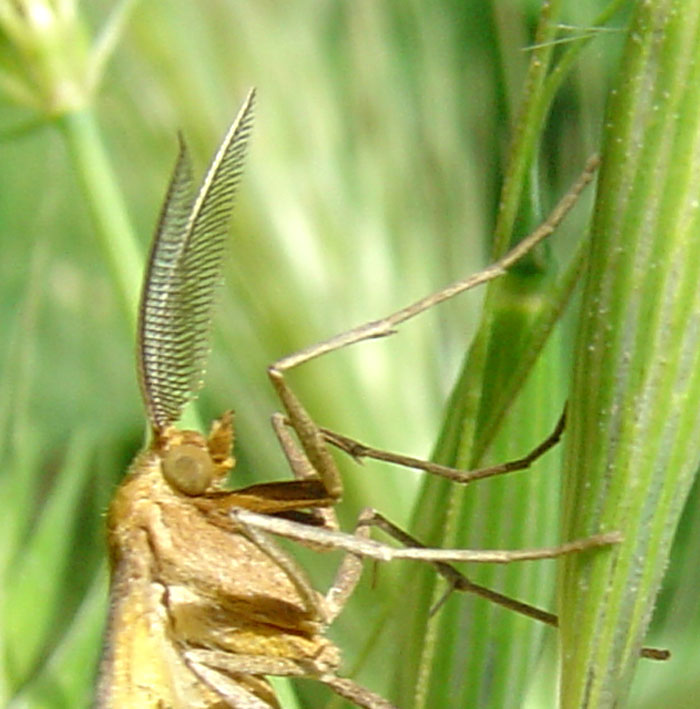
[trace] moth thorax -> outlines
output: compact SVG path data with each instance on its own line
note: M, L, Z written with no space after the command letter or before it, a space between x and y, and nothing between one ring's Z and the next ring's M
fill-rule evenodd
M188 495L198 495L204 493L212 483L215 474L213 462L208 452L200 447L190 444L183 444L171 448L162 459L162 468L163 474L168 483L177 490Z

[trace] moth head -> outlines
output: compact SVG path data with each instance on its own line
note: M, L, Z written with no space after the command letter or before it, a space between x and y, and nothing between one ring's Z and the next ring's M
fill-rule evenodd
M213 422L208 438L195 431L182 430L170 425L159 431L154 431L154 445L160 456L162 473L166 481L178 492L192 496L200 495L221 488L235 461L232 456L233 430L232 412L228 411Z

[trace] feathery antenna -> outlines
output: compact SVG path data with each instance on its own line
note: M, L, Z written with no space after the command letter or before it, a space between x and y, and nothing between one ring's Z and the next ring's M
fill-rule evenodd
M240 179L252 124L255 90L251 89L216 153L198 191L194 193L191 161L184 140L180 136L180 150L160 216L150 254L140 303L137 346L139 382L150 422L156 431L178 421L184 407L197 393L201 385L208 355L212 313L216 288L220 281L229 223L235 192Z

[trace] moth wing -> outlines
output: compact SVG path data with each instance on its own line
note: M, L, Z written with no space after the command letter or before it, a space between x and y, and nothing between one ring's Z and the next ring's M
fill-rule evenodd
M167 707L171 709L222 709L228 706L216 691L207 686L190 670L171 638L166 608L164 604L165 588L151 579L142 566L148 565L148 550L145 557L124 559L113 569L108 620L96 690L95 709L132 709L136 707Z

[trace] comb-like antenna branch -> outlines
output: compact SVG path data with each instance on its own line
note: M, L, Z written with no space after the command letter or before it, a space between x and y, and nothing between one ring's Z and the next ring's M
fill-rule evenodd
M216 287L220 282L228 228L235 192L241 176L249 136L251 132L255 92L252 88L226 134L197 192L193 193L191 163L184 141L180 137L180 151L161 213L150 254L139 313L138 338L138 360L139 380L149 420L157 431L178 420L184 407L196 394L200 387L209 351L209 340Z

